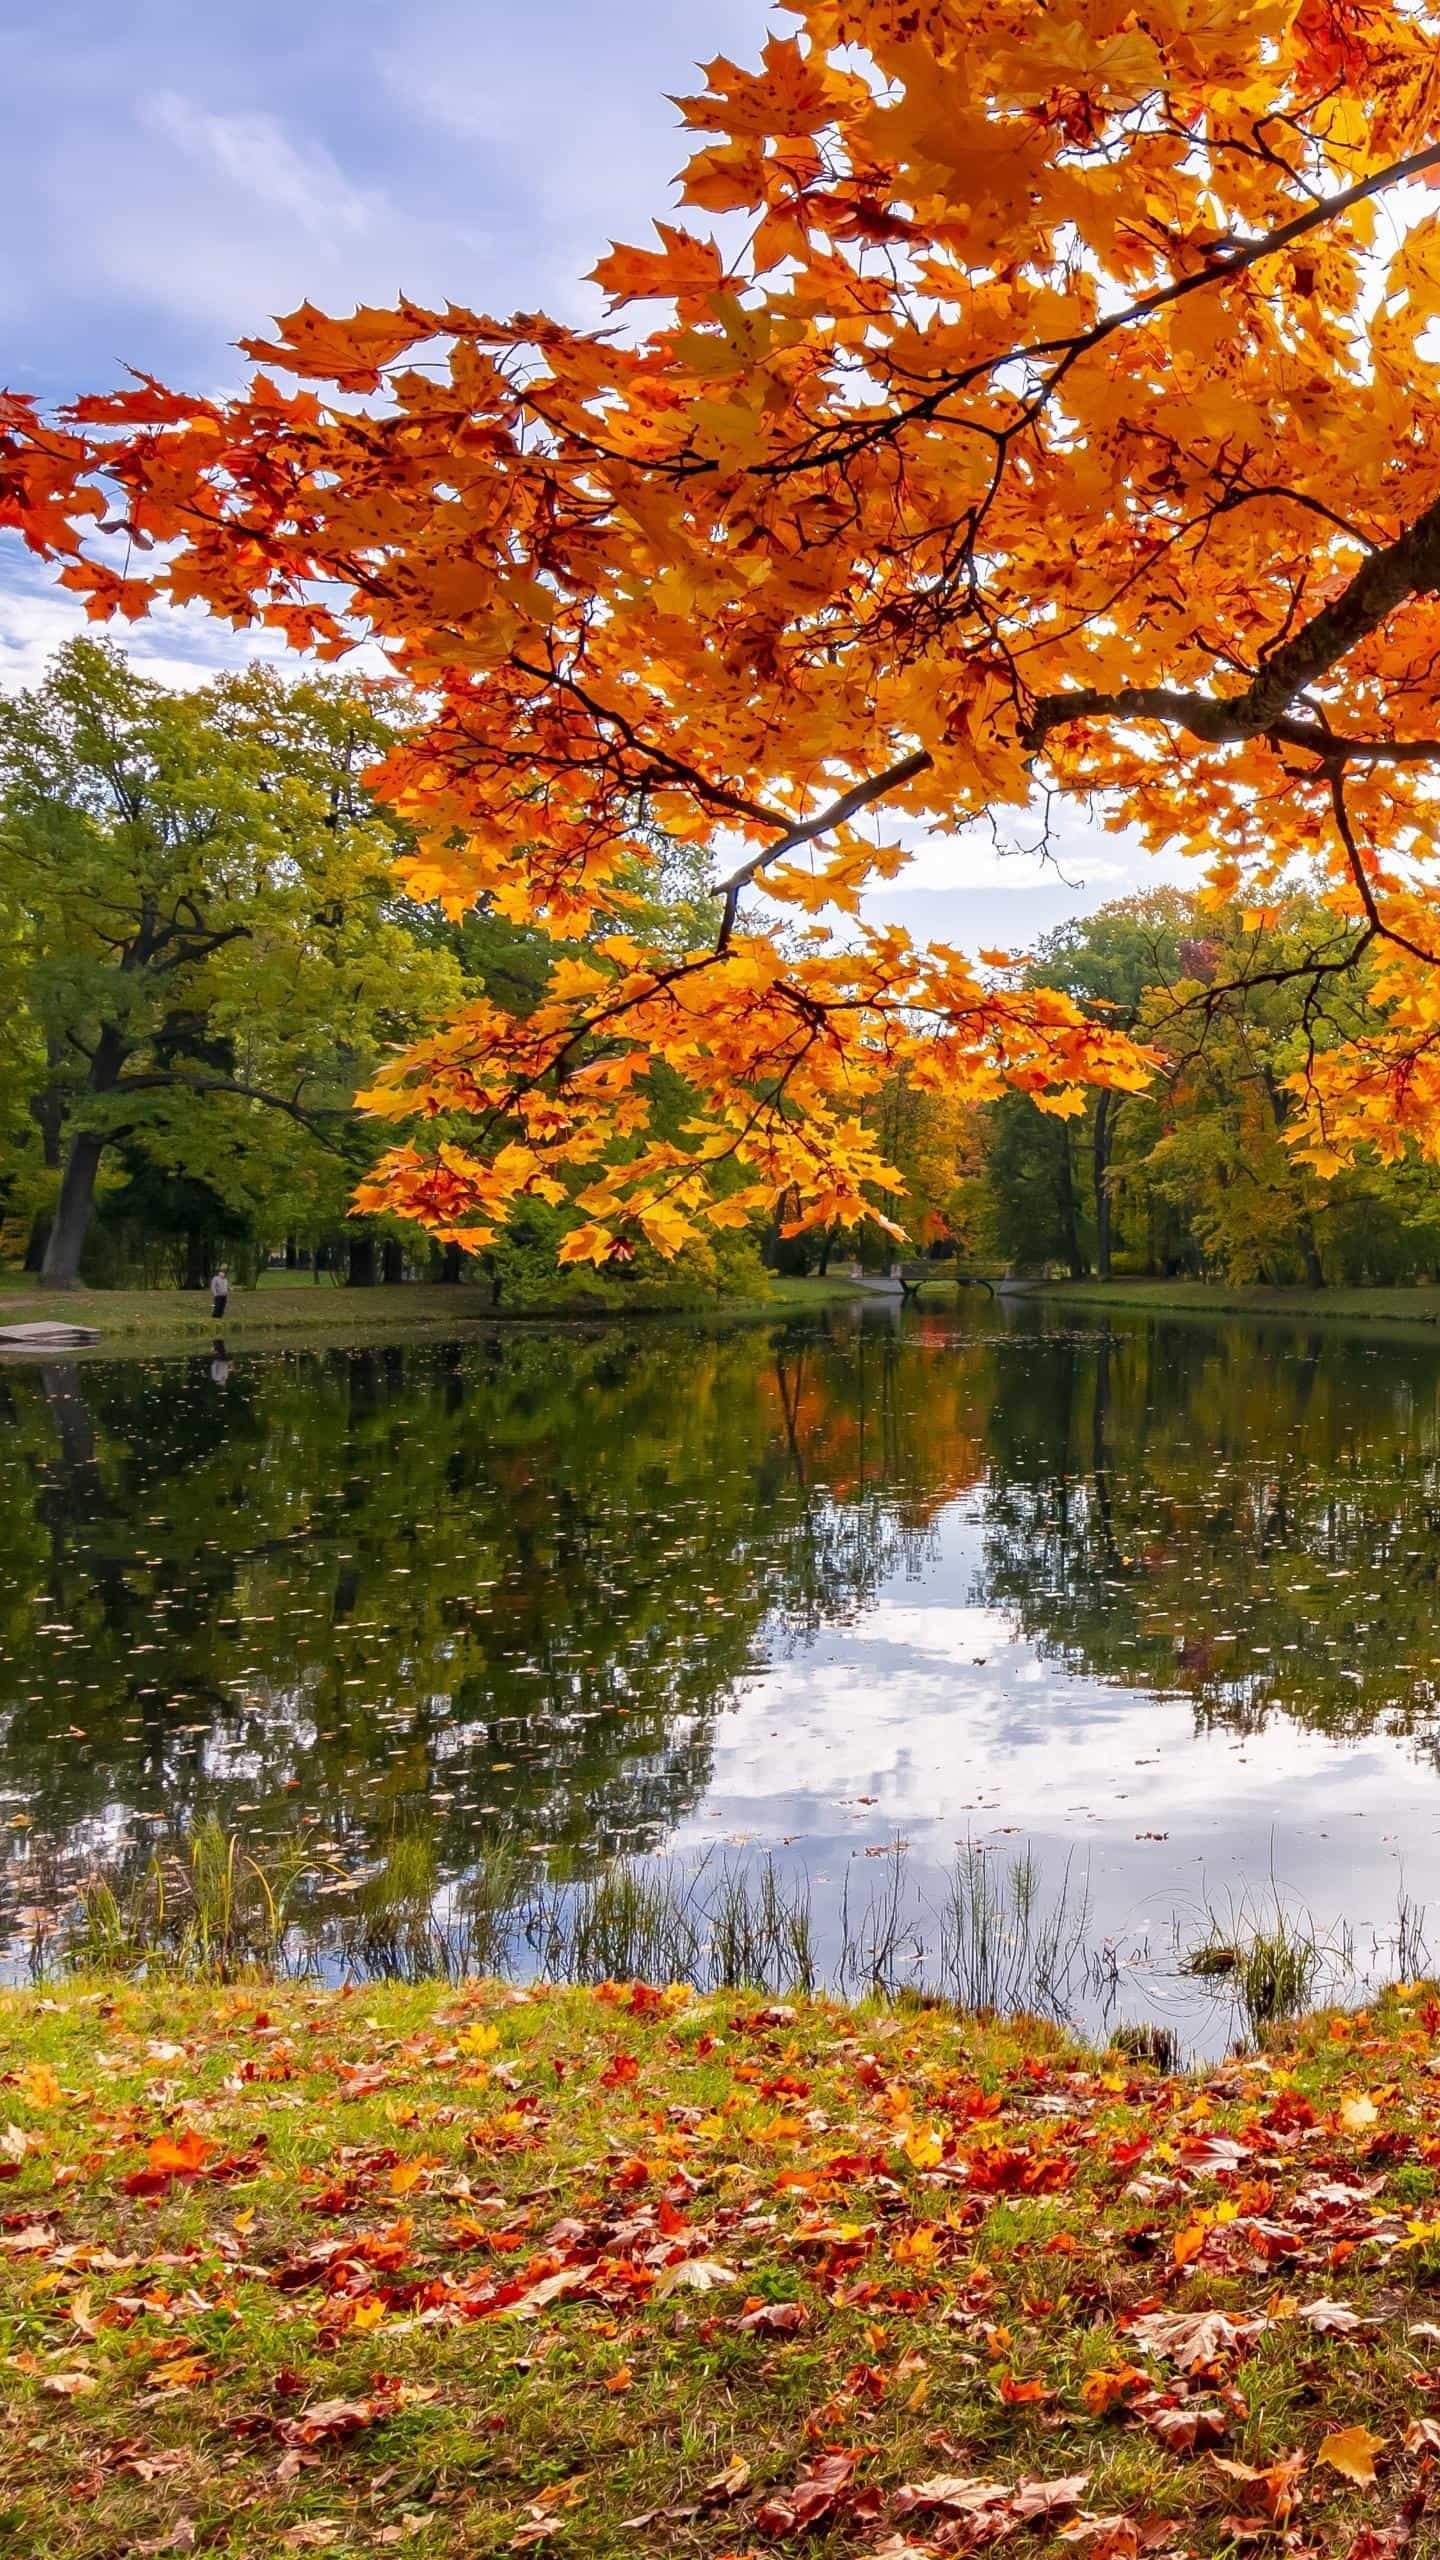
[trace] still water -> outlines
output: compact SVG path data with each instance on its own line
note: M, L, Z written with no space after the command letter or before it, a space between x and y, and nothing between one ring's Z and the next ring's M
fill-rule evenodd
M209 1359L10 1366L0 1370L0 1897L29 1926L94 1861L142 1862L159 1830L211 1814L252 1839L305 1827L352 1871L385 1858L398 1837L423 1839L443 1903L497 1837L556 1880L616 1854L774 1856L809 1881L823 1947L893 1887L892 1844L907 1843L902 1893L917 1935L958 1849L981 1847L1000 1866L1028 1847L1047 1893L1083 1905L1084 1952L1069 1993L1079 2016L1166 2016L1203 2042L1205 1991L1177 1970L1184 1949L1263 1902L1306 1907L1355 1975L1391 1970L1402 1902L1440 1944L1440 1344L1418 1335L1189 1319L1092 1321L976 1299L966 1315L894 1315L887 1306L772 1324L495 1333L459 1344Z

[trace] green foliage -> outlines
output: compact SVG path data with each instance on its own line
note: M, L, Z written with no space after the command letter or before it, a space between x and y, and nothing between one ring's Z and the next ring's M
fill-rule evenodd
M1368 1001L1364 982L1317 991L1311 963L1327 925L1302 899L1267 920L1262 971L1253 920L1169 890L1114 905L1064 927L1041 946L1030 973L1032 984L1056 987L1151 1042L1162 1062L1152 1088L1136 1095L1090 1094L1081 1117L1056 1122L1009 1094L983 1116L980 1133L982 1178L995 1250L1012 1269L1083 1276L1089 1269L1203 1273L1231 1283L1394 1284L1440 1268L1440 1175L1416 1160L1385 1166L1363 1157L1327 1182L1298 1161L1289 1142L1298 1110L1294 1082L1314 1053L1357 1035Z
M14 1103L0 1123L11 1219L49 1197L57 1212L49 1265L55 1277L73 1276L96 1190L128 1183L151 1217L161 1214L156 1182L203 1186L216 1208L212 1234L314 1232L343 1218L350 1187L376 1147L349 1104L385 1051L457 996L461 978L453 955L416 937L398 911L395 861L405 839L362 780L394 730L395 716L374 688L338 680L289 683L260 667L189 694L168 693L136 672L117 649L83 639L62 650L42 685L0 706L0 996L31 1127L18 1126Z
M667 1307L680 1311L735 1297L764 1298L768 1283L755 1241L746 1231L720 1231L667 1260L641 1240L630 1261L601 1271L591 1267L557 1267L557 1249L576 1217L570 1210L533 1201L481 1258L480 1274L496 1305L511 1313L541 1310L622 1312L638 1302L648 1310Z

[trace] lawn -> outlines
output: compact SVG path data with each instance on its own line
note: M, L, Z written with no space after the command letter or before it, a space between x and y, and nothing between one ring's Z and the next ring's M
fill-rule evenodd
M543 1323L609 1320L657 1314L751 1316L851 1302L859 1295L847 1280L773 1280L764 1299L710 1300L695 1307L668 1310L641 1296L591 1311L575 1305L514 1316L490 1306L488 1293L476 1287L416 1283L356 1290L301 1275L266 1273L257 1289L233 1292L222 1329L231 1354L262 1347L425 1337L448 1338L499 1322ZM98 1349L208 1351L215 1333L208 1293L163 1289L42 1291L16 1274L0 1275L0 1324L56 1319L94 1328L102 1336Z
M1440 1285L1425 1283L1411 1285L1321 1288L1233 1284L1220 1281L1172 1280L1122 1276L1104 1282L1095 1279L1029 1284L1023 1294L1048 1302L1158 1313L1248 1314L1367 1322L1440 1324Z
M936 2008L856 2009L629 1987L530 1994L494 1985L314 1988L81 1985L0 1995L0 2360L9 2420L0 2444L0 2549L67 2560L179 2552L465 2555L862 2554L898 2560L1005 2545L1026 2555L1424 2554L1440 2526L1440 2219L1440 2000L1403 1986L1367 2014L1316 2019L1270 2049L1190 2079L1070 2049L1049 2029L963 2022Z

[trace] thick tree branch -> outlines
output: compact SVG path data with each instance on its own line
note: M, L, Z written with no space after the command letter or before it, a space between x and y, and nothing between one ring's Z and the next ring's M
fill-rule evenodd
M1040 750L1053 730L1077 718L1142 718L1175 725L1208 744L1236 743L1262 735L1310 750L1329 765L1349 761L1425 761L1440 755L1440 741L1392 741L1344 738L1319 725L1286 717L1289 704L1387 620L1391 612L1414 595L1440 590L1440 500L1434 501L1393 543L1368 555L1343 592L1274 649L1248 685L1235 695L1215 696L1161 686L1123 687L1109 693L1085 687L1038 698L1024 724L1021 737L1029 749Z

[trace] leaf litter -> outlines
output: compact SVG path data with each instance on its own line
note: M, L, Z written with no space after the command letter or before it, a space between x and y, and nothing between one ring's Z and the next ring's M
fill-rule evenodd
M338 1990L160 1985L0 1996L0 2113L10 2125L0 2227L0 2336L9 2424L0 2443L0 2518L50 2560L177 2549L370 2551L412 2541L441 2560L537 2548L577 2554L798 2550L909 2560L1009 2546L1102 2559L1425 2555L1440 2529L1440 2215L1440 1996L1410 1984L1366 2012L1317 2018L1198 2078L1068 2046L1053 2028L962 2019L938 2007L856 2008L622 1983L556 1993L473 1983Z

